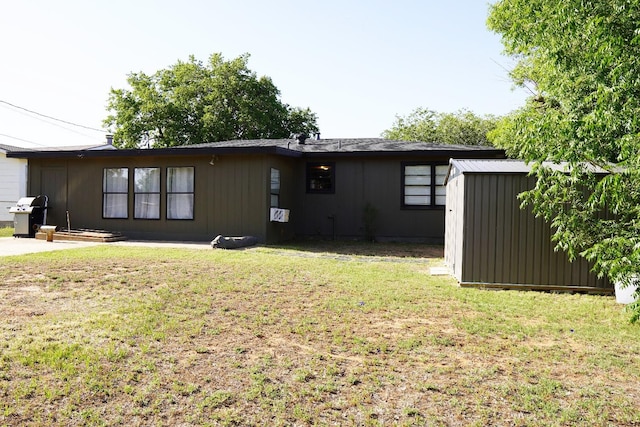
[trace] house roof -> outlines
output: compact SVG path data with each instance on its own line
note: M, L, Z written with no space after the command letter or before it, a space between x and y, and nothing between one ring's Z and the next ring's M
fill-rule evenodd
M487 157L503 157L504 151L492 147L437 144L433 143L400 141L375 138L349 139L307 139L304 144L300 144L294 139L265 139L224 141L211 143L164 148L103 150L87 149L65 150L45 149L13 152L7 155L11 157L33 158L56 157L104 157L174 155L221 154L236 154L267 153L293 157L342 156L364 155L369 156L418 154L437 156L438 155L450 157L466 157L470 154L482 154Z
M341 139L307 139L302 145L294 139L272 139L238 140L225 141L187 146L176 147L176 148L201 147L213 148L218 147L276 147L302 153L320 153L324 154L355 153L376 153L428 151L454 151L458 152L481 151L500 151L492 147L461 145L452 145L421 142L392 140L377 138L345 138Z

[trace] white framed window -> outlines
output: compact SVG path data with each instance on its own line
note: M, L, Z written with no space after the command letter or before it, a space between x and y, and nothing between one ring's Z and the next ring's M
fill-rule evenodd
M270 177L270 207L278 208L280 203L279 199L280 191L280 170L273 168L271 168Z
M156 167L147 167L145 168L134 168L134 219L160 219L160 168Z
M194 219L194 167L168 167L167 170L167 219L176 220L190 220Z
M128 168L105 168L103 172L103 218L117 218L124 219L128 218Z
M407 208L425 209L444 206L446 202L446 191L444 183L448 169L448 165L427 163L422 164L406 163L402 165L402 207Z

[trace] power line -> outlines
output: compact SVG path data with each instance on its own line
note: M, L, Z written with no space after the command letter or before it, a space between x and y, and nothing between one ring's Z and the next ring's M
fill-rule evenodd
M50 126L53 126L75 134L83 136L87 138L93 138L80 130L77 130L65 125L51 121L51 120L31 115L25 111L14 111L17 113L25 116L31 119L37 120L42 122ZM11 108L5 105L0 105L2 107L12 111Z
M9 135L1 133L0 132L0 137L4 137L20 141L32 144L43 147L46 147L46 145L34 142L34 141L27 140L22 138L16 137Z
M78 124L76 123L60 119L47 115L25 108L0 99L0 103L5 104L14 108L18 109L43 117L63 123L74 126L98 132L109 133L103 129L100 129Z

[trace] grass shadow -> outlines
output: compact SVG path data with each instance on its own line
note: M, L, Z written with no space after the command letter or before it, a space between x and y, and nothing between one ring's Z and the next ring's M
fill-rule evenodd
M369 256L382 257L417 258L442 258L444 255L444 247L439 245L431 245L423 243L387 242L370 242L351 240L332 240L310 239L296 239L285 243L274 245L265 245L270 248L293 250L304 252L319 253L330 253L340 255Z

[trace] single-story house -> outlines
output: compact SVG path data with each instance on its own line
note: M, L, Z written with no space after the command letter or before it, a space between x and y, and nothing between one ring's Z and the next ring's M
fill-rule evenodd
M168 148L148 149L40 151L11 152L11 158L29 159L29 194L43 194L49 197L48 223L65 228L69 217L70 227L116 231L135 239L196 240L207 241L218 235L233 236L256 236L259 242L274 243L295 237L354 238L444 243L445 178L450 158L504 158L504 151L489 147L459 146L377 139L321 139L317 138L241 140ZM272 208L280 209L275 219Z
M23 148L0 144L0 226L13 226L14 216L8 211L20 198L26 196L27 188L27 159L23 158L12 158L7 156L7 154L16 151L23 151Z
M561 251L554 250L555 244L551 241L552 231L550 225L541 218L536 218L530 208L521 209L517 195L534 187L536 178L528 175L532 168L520 160L486 160L452 159L446 181L446 211L445 262L453 275L462 286L590 292L595 293L611 293L614 287L604 278L599 278L591 271L592 265L582 258L569 262L567 255Z

